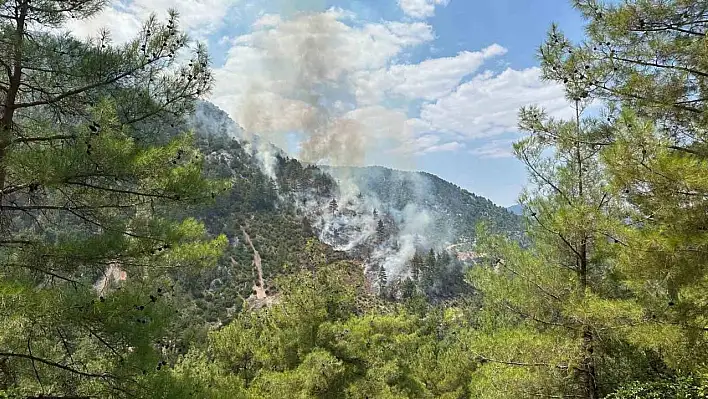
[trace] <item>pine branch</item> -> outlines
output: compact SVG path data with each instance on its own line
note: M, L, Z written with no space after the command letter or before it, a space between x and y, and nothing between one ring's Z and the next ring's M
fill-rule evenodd
M705 154L689 148L679 146L671 145L667 147L667 148L675 150L692 154L703 158L706 156Z
M139 196L146 197L158 198L174 200L178 200L179 198L162 194L152 193L139 192L130 190L117 189L108 187L98 186L91 184L82 182L70 181L65 181L66 184L71 185L75 185L105 191Z
M5 245L31 245L36 244L35 242L24 240L0 240L0 246Z
M117 379L119 378L110 374L98 374L80 371L65 365L58 363L45 359L31 355L16 353L4 352L0 352L0 357L18 358L37 362L69 372L78 375L85 377L91 378L110 379Z
M97 339L104 345L111 350L115 356L121 360L123 360L123 358L118 351L97 333L88 325L85 325L86 328L92 336L93 336Z
M66 140L75 139L78 137L75 135L52 135L54 136L38 137L20 137L13 140L13 143L42 142L47 141Z
M560 297L554 294L549 292L546 290L533 280L528 277L523 275L515 270L507 266L503 260L499 260L498 263L513 274L518 277L525 281L529 282L532 284L543 293L553 298L558 301L561 301Z
M654 32L675 31L683 33L690 35L701 37L705 36L706 32L700 32L688 29L682 28L678 25L668 24L659 27L651 28L632 28L628 31L635 32Z
M15 211L45 210L53 210L71 212L69 211L84 210L113 209L130 209L145 203L137 203L133 204L120 205L118 204L106 205L88 205L68 206L40 205L26 205L0 206L0 210Z
M31 358L31 362L34 373L37 380L42 390L43 392L44 390L44 386L41 379L37 368L36 367L35 360ZM32 357L31 342L31 335L28 335L27 342L27 347L29 355Z
M143 236L126 231L118 229L114 229L103 224L95 220L89 218L83 215L76 212L70 208L66 208L67 211L77 217L86 222L102 229L102 230L115 232L135 238L142 239L150 240L156 242L163 241L158 238L147 236Z
M49 105L55 103L64 99L93 89L111 84L131 75L148 66L165 57L163 56L150 59L147 63L141 64L140 66L130 69L111 78L68 91L49 99L23 103L18 103L13 106L14 109L18 109L42 105Z
M536 215L531 215L543 229L550 233L558 236L563 242L576 256L579 260L581 257L581 255L575 247L559 232L554 231L551 229L547 227L540 221Z
M4 60L0 59L0 66L1 66L5 69L8 79L11 79L12 77L12 70L9 64L7 64Z
M524 162L529 168L533 173L535 175L541 179L545 183L551 187L557 193L567 202L567 204L572 206L572 203L568 196L553 183L542 174L533 166L528 157L525 153L522 153L522 157Z
M659 105L666 105L673 106L680 109L693 113L700 114L704 112L700 109L693 107L686 106L679 102L666 104L661 102L657 100L646 97L641 96L634 93L624 93L618 90L614 89L602 84L596 82L592 85L620 97L627 97L643 101L647 101L654 104Z
M531 363L525 362L507 361L494 359L483 356L477 354L476 357L482 362L489 362L507 365L513 366L530 367L542 367L555 368L565 370L569 369L569 365L558 364L554 365L554 364L538 362Z
M681 66L674 65L660 64L656 62L651 62L633 59L629 59L621 57L614 55L612 58L620 61L645 66L649 66L664 69L680 70L681 71L690 73L699 76L704 77L708 77L708 73L690 68Z
M533 315L524 312L512 306L505 302L502 305L511 311L521 316L532 320L545 325L561 327L569 329L577 332L577 329L573 327L566 324L553 322L548 321L539 319Z
M66 277L57 274L51 271L27 264L7 263L6 262L5 266L13 266L27 269L36 271L59 279L73 284L75 286L79 285L83 286L84 284L76 280Z

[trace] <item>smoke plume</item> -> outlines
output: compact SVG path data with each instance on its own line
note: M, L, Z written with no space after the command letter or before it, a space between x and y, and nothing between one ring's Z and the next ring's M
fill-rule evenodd
M334 166L363 166L371 163L372 155L385 153L388 164L409 170L414 166L407 146L412 143L413 131L403 103L394 108L358 99L363 96L355 82L362 79L361 71L385 67L386 59L375 61L350 50L360 47L350 45L352 40L371 40L371 46L382 46L380 42L365 35L352 35L353 29L342 21L352 16L340 10L332 9L322 12L322 0L314 0L298 10L291 8L279 16L264 18L253 33L239 38L244 56L253 60L251 68L258 73L248 77L248 88L238 96L242 99L231 113L243 129L243 138L253 143L245 149L254 154L266 174L275 180L276 150L268 142L286 150L305 163ZM321 240L341 250L358 252L371 247L369 253L362 254L370 268L383 266L389 276L403 277L408 273L407 264L419 247L443 244L450 237L434 230L435 223L428 211L415 203L426 194L425 182L414 174L405 177L419 195L414 195L406 205L394 205L375 197L361 180L354 179L349 169L336 169L337 188L334 198L323 198L312 192L304 191L293 194L293 199L302 214L310 219ZM416 39L406 37L400 25L390 24L387 28L394 44L390 49L384 49L388 59L403 46L398 40L414 43ZM388 230L384 240L376 230L380 221L385 223ZM298 148L293 150L288 139L292 134L298 137ZM335 211L329 206L333 199L339 205Z
M290 19L281 21L273 28L255 31L247 38L249 46L261 56L254 59L262 76L253 80L233 114L249 136L256 134L264 137L282 148L288 148L287 135L293 133L300 136L299 148L295 155L303 162L341 166L366 164L368 155L381 149L382 142L399 148L409 142L410 130L406 123L407 117L404 112L377 106L360 107L356 100L356 89L353 84L353 75L363 67L355 54L350 53L351 28L339 20L347 15L338 9L324 12L294 13Z

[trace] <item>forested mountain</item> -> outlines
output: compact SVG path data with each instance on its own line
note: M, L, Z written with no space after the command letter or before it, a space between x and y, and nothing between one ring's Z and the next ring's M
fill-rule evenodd
M260 138L246 136L220 109L199 100L214 84L205 46L191 45L172 12L164 22L150 16L134 40L116 47L103 36L85 42L56 32L68 18L89 19L106 4L103 0L19 0L0 2L0 60L6 72L0 75L0 397L13 399L172 398L551 398L616 399L661 398L705 399L708 388L708 225L705 218L708 207L708 96L708 10L702 0L632 1L604 6L593 1L573 2L588 22L586 42L574 45L553 25L539 55L544 78L564 85L576 117L559 121L535 106L522 108L518 126L528 134L515 145L515 153L528 170L532 185L520 198L525 225L511 213L432 175L375 168L326 168L302 164ZM604 105L602 118L585 113L597 101Z
M362 192L376 197L383 207L401 210L414 205L417 210L429 212L430 219L430 239L440 245L471 241L475 235L475 228L479 222L487 221L494 230L512 235L518 234L522 229L520 219L507 213L504 208L497 206L487 199L469 192L430 173L402 171L376 166L370 167L343 167L337 168L323 167L324 170L330 171L334 178L351 182Z
M431 249L438 252L438 261L434 255L427 278L430 295L446 297L458 292L463 279L463 265L445 252L450 244L471 242L477 222L486 221L513 236L520 232L519 220L485 199L473 195L432 175L394 171L384 168L365 168L358 174L343 176L341 170L302 164L272 145L255 137L246 138L242 129L231 120L225 112L209 102L199 100L185 127L195 130L198 146L205 155L207 175L214 178L230 179L234 184L227 194L217 196L215 205L201 209L197 214L212 234L225 234L231 244L216 269L184 280L196 305L195 312L208 323L222 323L242 307L243 299L250 295L255 276L251 264L253 251L243 240L245 230L261 257L263 277L268 284L283 271L284 265L299 266L303 263L303 251L308 238L317 237L332 248L329 258L358 260L370 283L379 284L383 267L392 295L401 295L401 285L417 265L414 257L429 257ZM396 184L383 184L387 178Z

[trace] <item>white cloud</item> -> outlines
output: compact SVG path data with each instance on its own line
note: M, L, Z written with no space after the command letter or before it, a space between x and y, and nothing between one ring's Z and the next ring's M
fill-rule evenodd
M434 130L459 133L470 139L488 137L507 132L516 131L518 111L522 106L535 104L545 108L553 116L570 116L570 109L561 86L542 81L539 68L534 67L522 70L507 69L496 75L490 71L477 75L470 81L461 85L452 93L432 103L424 105L421 111L421 119L429 123Z
M106 28L111 32L114 43L124 43L136 36L143 22L151 13L155 13L159 18L166 18L168 10L174 9L180 14L180 26L199 39L205 39L206 35L215 31L225 23L225 17L230 9L241 2L237 0L134 0L129 2L113 2L98 14L86 20L70 20L65 27L74 34L79 37L95 36L100 29Z
M466 145L458 141L449 141L441 143L441 141L445 141L438 135L434 134L426 134L410 139L406 144L405 148L400 148L393 151L396 153L413 153L416 155L423 155L428 153L441 152L445 152L447 151L452 152L464 149Z
M267 136L277 144L284 135L293 130L304 131L311 141L303 146L301 155L315 161L338 154L352 162L361 162L365 152L389 139L404 144L410 142L416 131L415 123L408 123L409 116L404 110L375 102L360 104L353 102L352 75L384 69L405 50L433 39L432 27L422 22L401 23L397 22L368 23L351 26L344 22L354 18L351 14L334 9L321 13L296 16L289 20L279 20L273 17L256 24L256 29L249 34L234 38L224 66L213 71L217 83L210 99L222 108L228 111L237 122L249 131Z
M264 14L252 24L253 28L258 29L273 27L278 26L282 21L280 15L276 14Z
M545 107L551 115L562 116L568 111L562 88L541 81L538 68L519 70L508 68L500 73L478 72L485 63L496 60L494 67L500 67L507 50L497 43L477 51L462 51L453 56L428 59L418 63L405 62L410 49L423 45L431 45L435 37L432 26L422 20L435 14L435 6L446 6L449 0L399 0L398 4L409 18L404 21L365 22L350 11L334 8L318 13L290 13L276 14L253 11L254 21L248 34L212 38L214 43L231 44L225 63L214 71L216 82L210 99L228 112L240 124L253 132L268 135L275 144L282 144L285 132L296 130L314 131L341 150L348 145L365 152L387 139L399 142L397 153L419 154L472 148L471 153L486 157L498 157L505 153L498 148L503 142L493 142L478 148L466 144L469 140L516 131L517 113L521 106L535 104ZM231 22L226 17L254 7L253 3L239 0L116 0L102 12L87 21L72 21L66 26L79 36L95 35L103 26L112 30L114 42L123 43L134 37L147 16L153 11L163 18L170 7L181 12L181 25L200 40ZM421 113L409 115L407 111L419 106ZM333 134L344 134L349 136L333 139Z
M429 59L417 64L395 64L388 68L375 71L363 71L354 77L357 100L361 103L376 103L380 101L386 96L398 95L410 100L423 99L431 102L448 94L457 87L463 78L473 73L488 59L505 54L507 50L496 43L482 50L474 52L466 51L460 52L457 56Z
M71 19L65 25L65 29L72 33L76 37L83 38L96 36L102 29L106 29L110 31L110 36L113 43L122 44L127 42L136 37L144 20L142 17L124 9L112 7L108 7L99 13L85 20L77 20Z
M391 59L406 49L433 39L432 26L418 22L406 24L395 22L389 22L378 24L367 24L360 28L353 28L339 20L347 15L334 10L323 13L301 16L293 20L284 21L269 29L258 30L234 39L235 46L230 49L226 65L217 72L226 75L232 76L249 72L249 80L258 80L279 81L276 87L286 91L280 84L291 85L298 80L311 84L336 81L345 75L356 71L383 67ZM229 79L222 79L230 87Z
M290 130L304 130L327 142L336 144L335 152L345 147L348 139L353 150L366 151L388 139L400 140L396 153L420 154L439 151L453 151L463 149L467 140L516 131L518 109L523 105L536 104L546 107L551 114L564 111L567 106L562 88L542 82L539 68L516 70L509 68L498 74L489 71L475 75L485 62L506 54L507 50L497 43L477 51L462 51L455 56L429 59L416 64L400 62L401 56L414 47L431 42L434 38L432 27L424 22L384 21L380 23L346 23L356 20L356 16L337 8L325 12L297 15L291 19L265 14L254 24L254 31L233 39L224 66L215 70L216 85L211 100L229 112L236 121L250 131L268 136L276 143ZM404 110L414 103L422 104L420 115L408 115ZM315 146L309 157L325 156L323 147ZM419 138L437 136L446 135L446 140L439 142ZM350 135L333 139L332 134ZM471 75L469 82L459 84Z
M218 42L219 45L224 45L230 42L231 40L231 38L229 36L225 35L220 38Z
M456 151L465 147L465 145L456 141L446 143L437 145L431 146L420 151L420 153L428 153L439 152Z
M433 146L438 144L440 140L438 136L427 134L429 135L424 135L419 137L415 139L414 144L417 148L419 152L425 149Z
M434 16L435 12L435 7L438 5L443 6L447 6L450 0L398 0L398 4L402 11L408 16L413 18L422 19Z
M500 158L509 158L514 156L512 144L517 140L509 139L503 140L495 140L485 143L478 147L474 148L469 151L472 154L480 157L481 158L493 159Z

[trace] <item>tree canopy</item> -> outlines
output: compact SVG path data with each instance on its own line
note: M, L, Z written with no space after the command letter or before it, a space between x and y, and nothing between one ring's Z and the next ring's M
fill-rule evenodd
M396 222L385 207L390 203L405 204L413 194L410 178L385 186L394 171L376 169L386 180L369 179L362 170L359 175L384 201L371 210L370 235L359 252L339 252L316 238L327 217L355 215L337 195L337 183L326 171L277 153L274 175L263 172L253 152L224 125L215 127L194 118L196 99L209 92L213 82L207 51L181 32L175 11L164 22L149 16L134 40L120 46L111 42L108 31L83 41L60 29L69 18L89 18L107 5L104 0L0 0L0 397L15 398L497 398L708 398L708 176L708 101L708 4L698 0L572 1L587 23L584 41L572 44L554 24L537 52L544 80L563 85L573 118L559 120L531 103L519 110L519 128L526 135L514 145L515 154L527 169L530 183L521 196L525 234L514 234L516 217L435 177L427 182L444 207L462 215L453 224L474 239L472 262L454 256L442 245L423 247L417 235L412 246L399 242ZM390 249L401 255L400 270L385 263L371 265L373 255ZM311 220L301 209L315 202L322 212ZM492 218L469 234L472 222ZM217 112L201 103L201 112L216 117Z
M155 343L174 319L175 309L170 300L173 284L167 270L201 268L215 262L224 249L224 236L209 238L202 224L193 218L172 219L170 209L175 203L196 204L204 201L207 193L227 189L228 182L205 180L202 175L203 159L190 134L161 135L190 108L196 97L211 87L207 53L199 46L190 50L187 37L178 30L178 16L172 12L165 24L149 17L137 38L122 46L112 45L106 32L86 42L45 28L58 28L67 18L88 18L104 6L105 1L71 1L67 2L18 0L0 2L1 64L5 72L0 75L0 258L0 391L26 398L45 393L70 396L149 395L149 372L163 365ZM176 64L175 55L193 52L189 65Z

